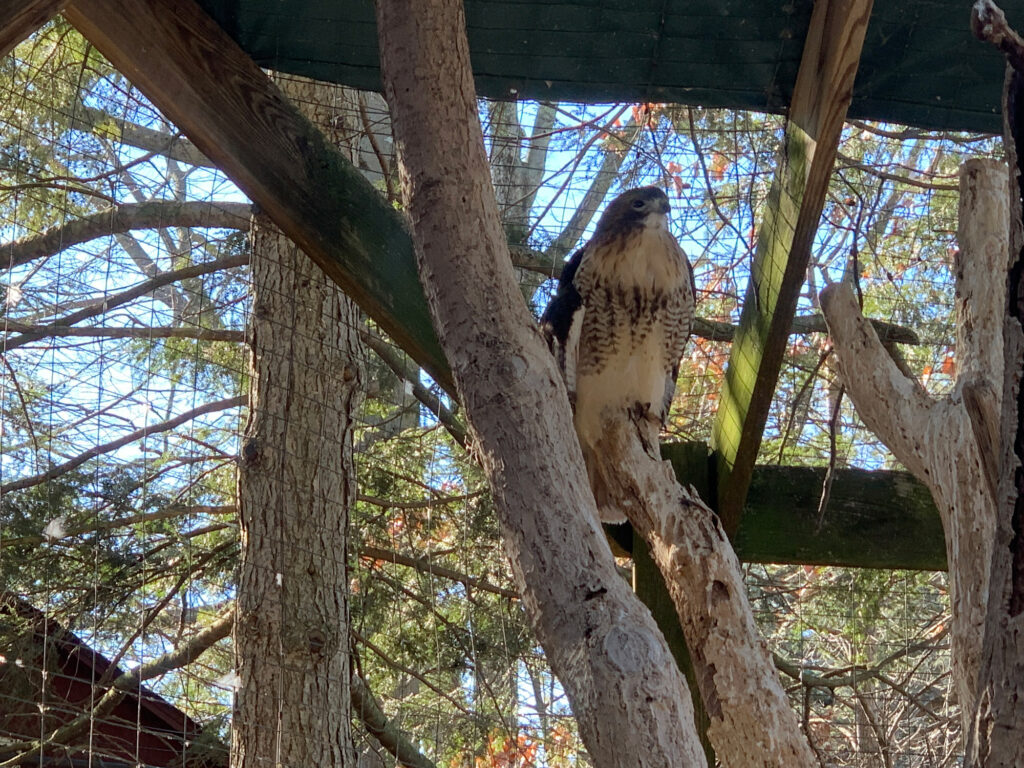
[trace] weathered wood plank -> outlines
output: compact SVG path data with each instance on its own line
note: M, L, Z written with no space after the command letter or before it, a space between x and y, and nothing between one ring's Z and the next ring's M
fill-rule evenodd
M764 562L846 566L889 569L945 570L947 566L943 530L939 514L928 489L908 473L877 470L841 469L836 471L827 507L819 531L817 509L825 474L824 468L757 466L755 470L739 530L733 541L738 554L743 562Z
M785 349L834 162L835 155L850 98L873 0L817 0L813 12L775 175L761 227L739 325L732 347L719 408L713 428L713 443L720 457L718 468L718 511L729 534L737 530Z
M0 57L5 56L12 51L14 47L27 38L51 19L60 13L67 0L0 0Z
M263 210L404 349L441 384L453 392L448 366L435 336L415 264L412 243L400 217L370 184L287 100L241 48L192 0L152 0L128 4L114 0L75 0L69 3L64 14L89 40Z
M942 520L928 488L908 472L879 470L837 469L827 506L818 531L818 506L825 475L825 468L756 465L738 532L731 537L738 555L743 562L798 564L920 570L947 570ZM702 495L706 485L714 489L713 475L718 461L703 443L662 444L662 456L671 461L680 482L694 485ZM628 532L618 532L619 545L628 551L631 545ZM694 456L705 455L709 470L702 473Z

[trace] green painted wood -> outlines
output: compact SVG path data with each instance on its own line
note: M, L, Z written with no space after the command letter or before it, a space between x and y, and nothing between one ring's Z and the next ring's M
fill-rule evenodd
M750 278L730 356L712 434L712 444L718 454L717 509L729 535L737 531L810 255L811 245L818 226L847 110L873 0L816 0L773 182L759 230Z
M754 469L740 528L731 539L742 562L802 564L891 569L947 570L945 539L939 514L928 489L908 472L880 470L837 469L820 527L817 512L826 470L822 468L758 465ZM716 487L713 476L717 462L703 443L662 444L662 455L672 462L679 482L696 486L704 500L715 509L715 499L701 490ZM699 464L702 455L707 467L702 471Z
M758 466L754 473L741 526L734 540L736 551L743 562L792 563L890 569L945 570L947 566L944 533L939 515L929 490L909 473L879 470L841 469L836 471L827 505L819 531L817 509L825 476L824 468Z
M467 27L478 94L490 98L517 97L552 101L617 102L671 102L782 113L790 102L811 15L812 1L773 2L742 0L646 0L621 5L597 0L554 2L550 0L466 0ZM967 22L970 3L965 0L891 0L874 8L850 110L851 116L949 130L1001 131L999 108L1004 63L998 52L973 40ZM379 58L372 0L199 0L202 5L262 67L380 91Z

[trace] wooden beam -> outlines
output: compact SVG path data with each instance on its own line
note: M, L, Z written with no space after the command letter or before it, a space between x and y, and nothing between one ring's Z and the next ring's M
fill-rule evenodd
M0 0L0 57L6 56L20 43L61 12L67 0Z
M878 470L842 469L836 471L827 506L819 530L817 508L825 475L824 468L757 466L753 474L750 492L738 533L733 540L738 555L744 562L791 563L889 569L947 570L944 534L939 514L928 489L908 473Z
M819 525L818 506L825 477L825 468L759 465L753 470L751 488L737 534L731 537L738 555L743 562L777 563L919 570L946 570L945 539L940 517L928 488L908 472L877 470L837 469L826 508ZM717 460L703 443L662 444L661 455L672 463L680 483L694 484L703 497L705 487L715 485L706 477L714 472ZM619 531L618 545L628 551L631 545L628 533ZM708 470L702 473L695 456L704 456Z
M852 89L873 0L816 0L791 104L777 168L759 233L751 274L726 373L719 409L713 426L712 441L721 458L718 465L718 511L729 534L737 530L805 274L814 237L821 214Z
M436 380L450 392L454 390L448 366L435 335L416 268L412 243L400 216L367 181L280 92L250 58L193 0L153 0L125 3L118 0L72 0L64 16L214 162L372 318Z

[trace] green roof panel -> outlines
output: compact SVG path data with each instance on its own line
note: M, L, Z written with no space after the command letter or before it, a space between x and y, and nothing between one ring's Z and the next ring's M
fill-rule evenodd
M466 0L467 24L479 95L588 102L673 102L778 112L785 108L795 80L812 7L808 0L786 0L774 3L733 0L631 0L625 4L605 0ZM968 26L970 3L959 0L875 0L849 114L855 118L896 122L936 129L998 132L1003 62L996 50L973 39ZM260 66L371 90L380 90L373 0L200 0L201 4ZM1024 24L1024 0L1003 3L1010 21Z

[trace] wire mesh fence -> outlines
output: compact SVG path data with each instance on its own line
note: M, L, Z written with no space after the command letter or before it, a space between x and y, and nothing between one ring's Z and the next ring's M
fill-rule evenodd
M256 230L267 225L233 184L68 25L55 21L6 58L0 96L0 216L4 368L0 376L0 574L0 764L226 765L232 715L242 686L228 635L239 590L240 542L250 531L239 511L239 467L261 450L243 437L254 412L252 350L280 340L286 350L322 348L335 339L295 337L303 315L329 312L306 303L316 279L294 269L255 289ZM352 441L356 484L347 490L349 530L323 530L326 551L269 531L261 540L283 565L266 582L283 589L295 562L316 573L340 565L347 588L359 766L394 766L377 713L438 766L588 765L564 692L527 627L507 565L483 474L466 452L466 427L458 406L369 321L350 308L315 320L326 333L351 338L335 376L358 380L350 435L296 418L279 448L315 444L323 475L344 475L342 456ZM495 188L525 300L540 313L565 258L585 240L604 204L622 189L652 183L668 190L673 228L695 268L698 323L682 364L666 440L708 441L784 123L778 116L668 104L586 105L486 101L479 105ZM885 322L909 371L935 396L948 392L957 374L951 261L956 245L956 168L964 158L999 152L994 138L852 122L846 128L759 456L762 463L892 468L894 459L860 423L839 388L816 298L824 284L846 278L858 283L866 315ZM948 595L944 574L759 564L746 571L752 602L798 712L823 766L933 766L958 764L960 711L948 677ZM386 107L378 95L274 75L281 86L390 202L400 204L399 180ZM277 380L269 397L294 409L331 398L331 371L321 371L322 392ZM296 514L300 481L281 470L281 515ZM295 353L286 361L297 378L320 363ZM261 312L258 290L280 293L274 312Z

